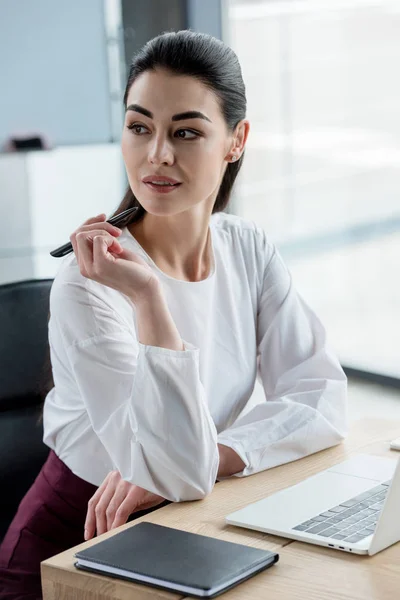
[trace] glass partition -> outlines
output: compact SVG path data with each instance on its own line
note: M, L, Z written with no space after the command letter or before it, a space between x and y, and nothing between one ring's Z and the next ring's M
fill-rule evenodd
M289 0L248 2L236 0L225 0L225 39L237 53L241 62L248 95L248 115L251 127L245 161L235 197L233 211L262 225L281 251L290 267L297 287L325 323L331 341L344 365L400 379L400 353L397 346L400 335L400 169L400 79L397 72L400 59L400 5L398 1L337 0L333 1Z

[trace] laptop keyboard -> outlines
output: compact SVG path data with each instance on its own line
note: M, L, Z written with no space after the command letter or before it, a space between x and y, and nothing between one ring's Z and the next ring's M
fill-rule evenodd
M353 543L361 540L373 534L382 509L391 480L389 480L349 500L331 508L327 511L318 515L304 522L293 528L295 530L302 531L324 537Z

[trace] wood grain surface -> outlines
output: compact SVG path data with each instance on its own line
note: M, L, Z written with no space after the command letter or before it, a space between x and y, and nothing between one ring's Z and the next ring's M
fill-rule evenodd
M400 543L372 557L352 555L232 526L225 524L225 516L230 513L357 454L363 453L399 457L399 453L389 450L389 441L400 434L400 420L366 419L353 423L348 437L342 444L294 462L245 478L231 478L216 484L211 495L200 501L171 504L130 523L44 561L41 566L43 591L43 600L175 600L184 596L149 587L77 570L74 566L75 553L142 521L147 521L188 531L279 552L280 559L277 565L241 584L223 595L224 600L278 598L282 600L390 600L400 597Z

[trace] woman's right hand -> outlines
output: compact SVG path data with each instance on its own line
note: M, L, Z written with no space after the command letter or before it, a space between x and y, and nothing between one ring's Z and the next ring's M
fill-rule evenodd
M129 297L134 303L138 303L162 292L160 282L152 269L140 256L121 246L117 239L122 232L122 230L105 221L107 215L101 214L86 221L76 230L71 234L70 239L82 275L88 278L120 291Z
M154 507L164 502L164 498L126 481L122 479L120 474L117 470L109 473L89 502L84 531L85 540L91 539L95 534L100 535L110 530L125 524L132 513Z

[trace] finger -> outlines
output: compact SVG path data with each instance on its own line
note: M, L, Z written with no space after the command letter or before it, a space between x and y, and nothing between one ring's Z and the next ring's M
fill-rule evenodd
M78 257L78 250L75 235L73 234L71 234L70 238L69 238L73 248L74 253L77 259Z
M77 250L76 237L79 233L86 232L92 232L102 230L106 231L117 238L122 233L121 229L107 222L99 222L98 218L94 217L91 224L83 225L76 230L70 235L70 239L75 255L77 254Z
M88 219L79 227L71 234L69 238L73 248L75 254L76 256L76 236L81 230L85 230L86 227L90 227L94 224L103 225L103 222L107 219L105 213L102 213L94 217Z
M126 523L130 515L138 509L138 498L137 494L140 488L136 488L131 489L125 499L119 507L116 512L114 520L111 525L111 529L118 527Z
M89 276L92 271L94 257L93 256L93 241L95 236L103 236L114 240L114 238L104 230L94 230L85 233L80 231L76 236L77 254L77 259L81 268L81 273L86 276Z
M84 225L79 228L75 233L82 232L89 232L94 229L98 230L102 229L110 233L111 235L118 236L122 233L121 229L107 222L98 222L98 221L91 224Z
M91 265L93 264L92 247L92 241L88 238L88 234L82 233L78 233L75 238L76 248L75 254L79 265L81 274L88 277L91 270Z
M97 504L108 484L109 476L107 476L101 485L89 501L88 506L87 514L84 526L84 534L85 540L90 539L94 536L96 524L95 508Z
M93 240L93 267L95 271L99 269L101 264L108 260L113 260L110 256L111 252L112 253L119 255L123 249L118 242L113 238L108 236L100 235L96 235Z
M117 511L126 498L130 488L130 484L121 480L112 498L106 511L107 525L107 531L109 531L112 527L115 517Z
M100 214L94 217L92 217L88 219L82 224L83 226L88 224L95 223L98 221L104 221L106 218L105 212Z
M114 481L110 480L107 487L104 491L100 499L95 508L96 528L97 536L102 534L107 531L107 524L106 511L113 496L115 492L116 487Z

